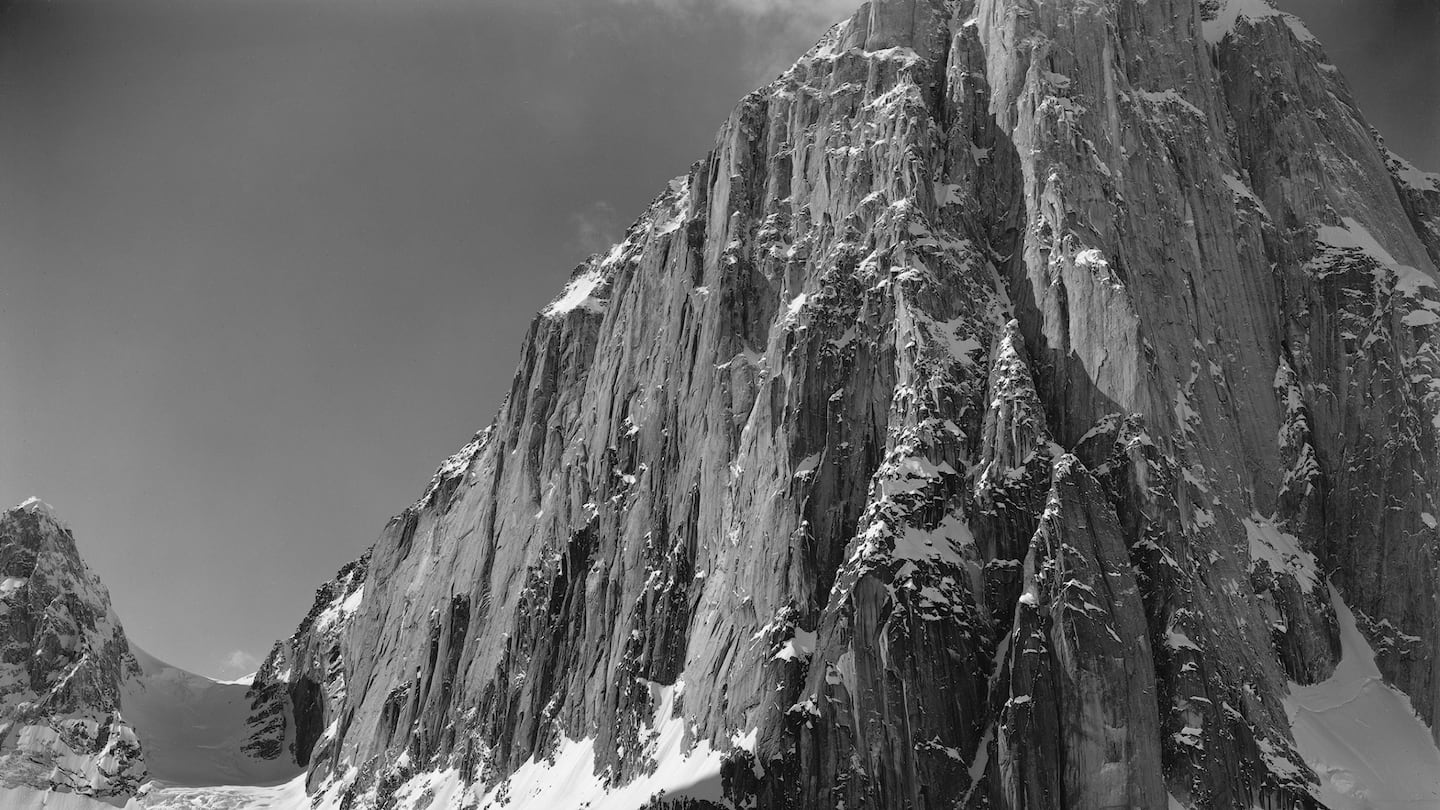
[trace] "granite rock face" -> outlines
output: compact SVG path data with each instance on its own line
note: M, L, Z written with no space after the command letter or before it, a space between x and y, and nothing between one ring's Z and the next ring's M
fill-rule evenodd
M346 807L424 806L447 778L455 806L542 803L541 774L582 752L570 779L614 796L638 784L651 807L894 808L1318 808L1323 779L1298 742L1284 702L1293 685L1325 682L1342 653L1333 599L1343 596L1385 677L1433 729L1437 718L1437 580L1440 183L1390 153L1357 112L1344 81L1300 23L1257 0L877 0L834 28L783 76L738 104L707 156L669 186L609 254L588 259L530 328L511 390L492 424L443 465L421 499L388 525L367 561L326 588L295 637L277 647L256 685L256 716L277 721L255 744L310 764L309 787ZM681 759L702 781L661 779Z
M291 762L301 767L309 766L317 754L316 746L333 718L329 714L346 702L346 684L340 640L349 618L362 597L369 555L343 566L334 579L319 587L312 608L290 639L277 642L253 678L248 694L251 710L247 722L249 733L242 749L258 760Z
M43 503L33 499L0 515L0 652L0 788L30 788L83 795L122 805L146 779L146 766L137 734L120 712L122 684L140 673L105 589L80 559L73 535Z

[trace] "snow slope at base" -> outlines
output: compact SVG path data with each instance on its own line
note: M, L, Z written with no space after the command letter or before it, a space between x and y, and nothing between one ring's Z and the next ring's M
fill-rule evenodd
M675 700L683 692L683 680L673 685L648 684L655 709L645 753L656 765L654 771L627 784L607 788L602 778L594 773L593 740L565 740L550 760L530 760L479 800L480 809L503 806L558 808L588 808L592 810L632 810L647 803L652 796L660 793L671 799L682 797L728 805L720 788L720 769L724 757L705 740L686 751L684 744L686 721L675 713ZM461 792L451 790L457 800Z
M0 787L0 806L8 810L114 810L115 806L96 799L72 793L62 793L51 791L43 791L27 787L8 788Z
M266 787L247 786L167 787L157 788L127 805L125 810L311 810L310 798L306 795L303 775L281 785Z
M245 724L250 711L246 685L221 683L162 662L132 644L131 649L145 674L125 682L122 693L121 713L137 729L150 777L160 783L183 786L252 785L276 785L288 781L302 770L285 758L271 762L253 759L241 750L249 730Z
M134 798L120 808L96 799L71 793L61 793L28 788L0 789L0 808L7 810L311 810L309 798L305 793L303 776L281 785L268 787L244 786L219 786L199 787L153 786L142 796Z
M1330 594L1341 633L1342 659L1332 678L1312 686L1293 685L1285 704L1298 750L1322 781L1318 798L1331 810L1411 810L1418 808L1440 808L1440 756L1429 729L1416 715L1407 696L1384 683L1375 662L1373 651L1359 631L1354 616L1332 585Z
M254 780L274 775L239 753L236 734L232 714L225 723L195 724L207 705L233 711L232 697L224 685L170 666L136 650L146 674L142 700L125 703L128 711L140 710L131 720L142 733L142 745L158 744L160 770L151 769L156 781L124 806L124 810L337 810L340 797L324 790L316 797L305 794L305 777L294 768L267 783L212 782L233 772ZM397 808L425 807L429 810L454 810L461 807L509 807L604 810L635 810L659 793L672 798L685 797L726 804L719 785L722 754L703 741L687 751L684 742L687 722L674 711L684 682L672 686L649 683L655 713L646 730L645 754L655 765L654 771L625 785L609 786L594 771L593 740L565 740L551 758L528 762L502 783L481 796L454 769L419 774L398 788L394 797ZM7 810L109 810L113 806L79 795L28 791L0 791L0 808ZM200 784L175 784L182 777Z
M1318 798L1331 810L1397 810L1440 806L1440 751L1405 695L1383 683L1372 651L1356 626L1355 617L1332 586L1330 592L1341 633L1342 659L1332 678L1312 686L1293 685L1285 706L1299 751L1321 780ZM529 762L478 800L479 807L499 806L632 810L657 793L723 802L718 787L721 756L706 743L684 751L685 722L673 712L681 686L649 684L656 709L646 752L657 766L652 774L609 790L594 772L593 743L567 739L551 759ZM137 651L145 672L143 699L127 704L139 729L150 728L151 740L163 740L164 756L185 755L161 763L164 773L209 780L234 772L256 779L269 765L244 760L236 744L243 720L231 688L169 666ZM311 810L313 800L322 808L338 807L337 796L306 796L303 775L278 776L270 786L213 783L207 786L151 785L145 794L130 801L123 810ZM425 806L435 810L475 805L476 798L453 770L417 775L395 793L398 807ZM0 789L0 806L10 810L108 810L112 805L72 794ZM231 712L224 723L195 724L200 711L217 706Z

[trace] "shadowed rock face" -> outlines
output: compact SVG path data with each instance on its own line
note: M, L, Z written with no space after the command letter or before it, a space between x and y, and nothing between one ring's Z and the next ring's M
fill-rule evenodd
M290 639L277 642L253 679L247 695L251 705L243 751L258 760L291 762L306 767L315 759L315 748L330 721L335 708L345 702L346 682L341 660L340 637L362 595L369 561L368 555L344 566L333 579L320 587L310 611Z
M720 131L713 151L671 184L608 255L589 258L529 330L511 391L492 424L443 465L423 497L387 526L367 563L324 588L310 617L256 678L257 715L286 719L322 724L309 781L357 806L386 805L416 774L454 768L477 795L570 740L593 740L594 769L619 787L651 771L657 694L671 694L688 743L722 752L725 799L758 807L1311 808L1316 777L1297 750L1281 700L1289 684L1327 678L1340 651L1325 580L1346 596L1387 677L1434 728L1436 705L1437 461L1440 183L1390 154L1356 112L1342 78L1298 22L1242 0L885 0L865 6L772 84L742 100ZM673 795L651 803L699 807L712 800Z

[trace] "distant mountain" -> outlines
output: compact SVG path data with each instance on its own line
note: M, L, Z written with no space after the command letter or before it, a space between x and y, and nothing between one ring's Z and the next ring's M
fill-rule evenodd
M141 675L104 587L80 559L72 534L43 502L33 499L0 515L0 673L0 788L54 789L121 803L136 791L147 775L135 728L120 713L122 684Z
M33 499L0 515L0 710L0 808L52 807L63 800L73 803L83 797L119 807L136 796L172 786L260 785L285 783L302 770L291 758L253 756L242 749L260 727L249 723L252 701L248 684L222 684L161 662L128 642L107 591L81 559L72 533L44 503Z
M1359 113L1339 72L1300 22L1259 0L876 0L839 25L773 83L741 100L703 160L667 187L614 249L585 261L529 329L511 390L494 421L442 465L419 500L390 522L370 553L320 589L311 612L255 676L243 735L217 734L221 750L306 774L285 786L155 790L135 801L163 807L476 808L1182 808L1191 809L1440 807L1440 658L1440 342L1440 181L1393 156ZM120 631L82 569L40 595L79 594L94 675L80 705L119 747L130 722L111 715L132 672ZM77 633L21 627L5 660L55 648L31 683L52 684L77 656ZM104 780L109 796L128 790L134 766ZM220 698L189 704L233 718L234 703ZM24 722L54 725L48 707Z

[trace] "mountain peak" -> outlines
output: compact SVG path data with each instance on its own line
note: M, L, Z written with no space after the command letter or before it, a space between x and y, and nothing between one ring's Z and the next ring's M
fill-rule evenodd
M1059 2L892 0L867 4L772 84L745 97L722 126L712 150L640 217L615 249L584 264L528 331L513 383L493 422L439 468L422 498L386 525L371 551L324 584L296 632L276 645L254 680L243 751L276 767L304 767L313 807L591 807L600 810L907 808L1176 807L1194 810L1432 805L1440 790L1440 750L1433 745L1440 677L1435 561L1440 555L1440 290L1430 281L1440 249L1440 193L1385 151L1310 35L1263 0L1143 0ZM1410 750L1398 770L1367 756L1367 711ZM1342 706L1358 683L1372 690L1362 711Z
M48 503L35 496L31 496L24 501L8 510L12 512L23 512L45 516L58 523L59 519L57 514L53 507Z

